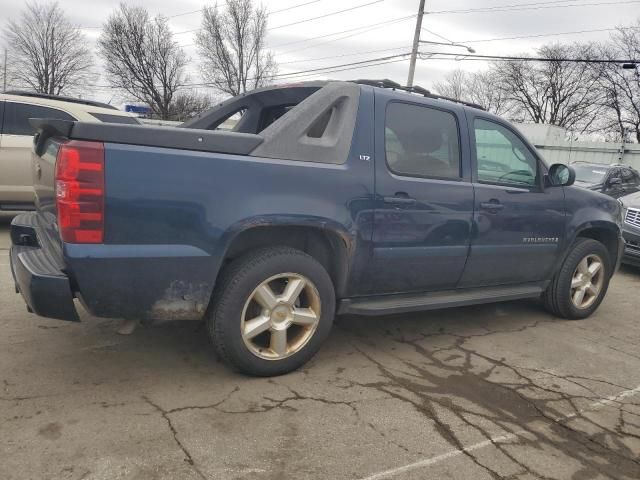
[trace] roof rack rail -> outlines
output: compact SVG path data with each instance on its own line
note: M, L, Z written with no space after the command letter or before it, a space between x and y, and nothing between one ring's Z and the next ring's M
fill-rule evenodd
M419 86L415 86L409 87L400 85L396 82L389 79L381 79L377 80L371 79L359 79L353 81L353 83L372 86L382 88L387 88L395 90L400 90L421 95L427 98L444 100L464 105L470 107L482 110L486 110L483 107L477 104L431 93L429 90Z
M112 105L100 102L69 97L50 94L23 91L15 90L4 92L5 94L19 96L35 98L39 98L62 101L67 102L115 110L118 109Z

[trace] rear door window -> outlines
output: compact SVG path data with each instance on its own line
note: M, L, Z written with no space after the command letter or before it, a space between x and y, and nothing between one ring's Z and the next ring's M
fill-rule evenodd
M461 159L458 126L455 116L449 112L429 107L403 103L393 102L388 105L386 114L385 135L385 147L387 164L390 170L399 175L431 178L454 179L461 179Z
M24 135L29 136L34 134L35 130L29 123L29 118L46 118L75 121L75 118L63 111L53 108L27 104L11 102L6 102L3 126L3 134L8 135Z

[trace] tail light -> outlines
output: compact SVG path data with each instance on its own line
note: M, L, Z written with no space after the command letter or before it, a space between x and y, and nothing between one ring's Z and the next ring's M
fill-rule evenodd
M60 147L57 155L55 177L56 201L59 229L62 240L69 243L102 243L104 238L104 147L103 143L71 140Z

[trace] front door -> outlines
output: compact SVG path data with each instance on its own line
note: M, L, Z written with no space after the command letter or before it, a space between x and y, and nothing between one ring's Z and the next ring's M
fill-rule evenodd
M472 287L513 284L546 280L557 261L558 250L564 235L566 221L563 187L543 188L542 177L547 169L531 148L510 125L499 120L468 112L472 141L472 166L475 192L474 231L469 257L459 287Z
M457 105L443 106L443 102L438 102L408 95L407 101L392 100L385 91L376 93L376 153L375 158L377 207L374 213L373 252L369 281L375 293L419 292L454 288L462 273L469 249L473 203L473 188L470 181L468 144L460 140L467 138L467 128L463 109Z

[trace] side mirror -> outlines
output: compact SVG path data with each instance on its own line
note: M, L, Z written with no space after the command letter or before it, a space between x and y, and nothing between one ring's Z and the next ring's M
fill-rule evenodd
M608 185L613 187L614 186L622 185L622 179L618 177L616 177L609 179L607 183L609 184Z
M564 164L557 163L552 165L549 169L548 176L549 182L551 186L570 186L574 184L576 176L575 171L573 168Z

